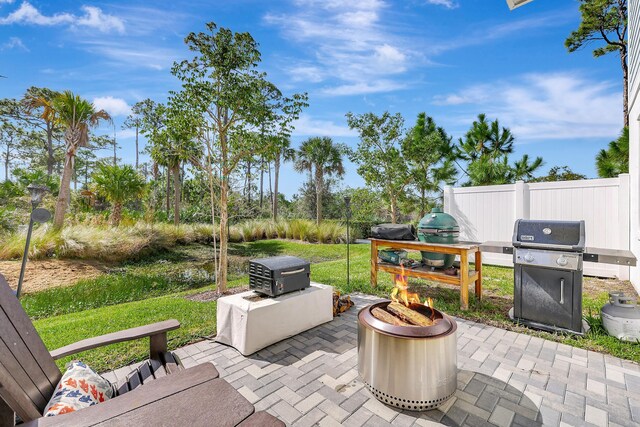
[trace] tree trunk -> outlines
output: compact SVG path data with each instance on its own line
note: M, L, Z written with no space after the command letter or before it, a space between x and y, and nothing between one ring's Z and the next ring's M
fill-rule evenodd
M278 207L279 199L278 195L279 191L278 187L279 185L279 180L280 158L280 153L278 153L274 161L274 187L273 202L273 206L272 213L273 221L277 221L278 217Z
M247 201L247 205L250 209L250 202L251 204L250 195L250 186L251 182L250 179L250 174L251 164L250 160L247 160L246 173L245 177L244 190L244 195Z
M316 210L317 224L319 225L322 220L322 199L323 193L323 178L322 171L316 165L315 176L316 198Z
M112 226L116 227L119 226L120 220L121 222L122 212L122 203L118 202L114 202L110 221Z
M224 168L220 191L221 191L220 198L220 229L219 233L220 237L220 270L217 285L217 291L220 293L224 293L227 289L227 265L228 235L228 209L227 205L228 201L228 185L226 168Z
M66 210L70 199L70 184L73 173L74 165L74 154L69 152L66 153L64 167L61 179L60 187L54 215L54 228L59 229L63 228Z
M171 181L171 176L170 169L168 166L165 168L167 176L166 187L166 210L167 218L169 217L170 211L170 201Z
M396 224L397 220L397 197L393 195L390 197L391 209L391 220L392 224Z
M137 171L139 167L139 128L138 121L136 118L136 129L135 148L136 150L135 167Z
M264 182L264 159L263 157L261 158L260 167L261 172L260 177L260 200L259 205L261 211L263 207Z
M180 170L180 166L176 164L173 168L173 173L174 195L174 225L178 226L180 222L180 211L181 189Z
M54 156L53 145L53 129L50 123L47 122L46 126L47 142L47 174L49 177L53 174L53 170L55 162Z
M626 59L627 59L627 55L626 51L620 51L621 64L623 72L623 103L624 123L624 127L629 127L629 122L628 99L628 67Z
M272 181L271 170L271 166L270 162L267 162L268 170L269 188L269 192L271 203L271 208L273 208L273 194Z
M420 217L423 218L426 212L426 201L425 203L426 196L426 192L424 188L421 188L421 202Z
M9 182L9 169L10 149L10 145L8 142L6 146L5 165L5 182Z

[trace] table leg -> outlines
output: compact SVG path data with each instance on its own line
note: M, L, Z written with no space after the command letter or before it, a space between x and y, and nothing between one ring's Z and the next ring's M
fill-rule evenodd
M371 267L370 280L372 287L377 287L378 262L378 255L377 244L375 241L371 241Z
M466 250L462 250L460 256L460 306L461 310L468 310L468 295L469 275L469 271L468 254Z
M475 282L475 296L477 301L482 301L482 258L481 251L478 249L475 253L475 269L478 275L477 279Z

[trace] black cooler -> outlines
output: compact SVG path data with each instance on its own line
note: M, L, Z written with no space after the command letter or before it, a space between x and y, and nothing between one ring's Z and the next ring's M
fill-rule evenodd
M310 263L302 259L291 256L279 256L274 257L249 260L249 288L255 291L273 297L294 291L303 289L310 286Z

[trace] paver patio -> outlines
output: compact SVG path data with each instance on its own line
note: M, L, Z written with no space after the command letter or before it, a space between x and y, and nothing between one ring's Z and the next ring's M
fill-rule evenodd
M364 295L356 295L351 297L356 306L332 321L276 344L248 357L243 356L234 349L211 341L204 341L176 350L186 367L207 362L214 363L222 378L226 379L260 410L266 410L292 426L362 426L425 426L442 424L456 426L505 426L568 425L621 426L640 425L640 365L625 360L458 318L458 389L455 395L439 409L426 412L403 411L380 403L364 387L357 374L357 333L356 314L359 309L380 299ZM122 378L131 370L128 366L104 375L109 379Z

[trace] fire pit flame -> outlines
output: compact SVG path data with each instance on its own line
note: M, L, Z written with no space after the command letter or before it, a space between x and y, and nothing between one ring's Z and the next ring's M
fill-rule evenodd
M419 295L415 293L408 292L408 281L407 277L404 273L404 267L401 267L401 273L395 275L394 282L394 287L390 296L393 302L402 303L409 308L412 303L422 304ZM433 314L434 304L432 298L429 297L425 299L424 305L432 309Z

